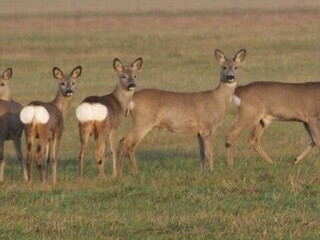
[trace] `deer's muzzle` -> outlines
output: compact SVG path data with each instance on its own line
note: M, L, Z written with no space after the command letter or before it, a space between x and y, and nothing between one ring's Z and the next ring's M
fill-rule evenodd
M234 75L228 75L227 78L228 81L232 81L236 79L235 78Z
M136 88L136 84L134 83L130 83L132 84L129 84L127 89L130 91L132 91Z
M68 96L72 96L73 94L73 90L69 89L66 91L66 95Z

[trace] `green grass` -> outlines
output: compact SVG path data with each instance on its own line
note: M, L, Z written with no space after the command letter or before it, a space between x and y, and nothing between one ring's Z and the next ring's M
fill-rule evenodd
M319 183L318 170L306 164L295 168L287 167L288 158L274 166L267 167L260 161L244 162L233 170L229 170L223 162L217 162L215 172L202 174L198 170L194 154L190 156L177 152L160 153L160 159L152 153L141 151L140 158L141 173L137 176L127 175L123 178L102 180L95 177L90 167L85 180L81 181L73 178L69 161L61 162L60 166L63 182L54 187L41 185L36 183L25 186L11 179L2 188L1 200L3 207L2 212L1 237L18 238L25 236L29 239L54 238L63 239L76 238L85 239L89 237L95 239L107 238L132 239L154 238L169 239L239 238L246 239L274 238L315 239L319 236Z
M37 173L33 168L33 181L27 185L23 183L19 165L15 162L13 147L9 142L4 145L7 162L5 170L5 182L0 185L0 239L318 239L320 235L320 174L319 151L315 150L298 166L291 165L293 159L309 142L301 123L274 123L266 130L262 140L262 145L275 161L275 165L267 165L254 153L248 143L248 131L241 135L236 143L235 167L231 169L227 167L224 145L224 134L236 119L237 113L235 106L230 107L224 123L214 135L215 168L213 172L200 172L197 141L192 134L175 134L158 131L151 132L142 142L137 152L139 172L137 176L132 175L126 159L123 178L111 178L111 160L108 152L106 167L107 179L98 179L91 143L86 156L84 180L77 179L79 146L78 131L74 113L76 107L85 96L106 94L116 85L117 77L112 67L113 58L117 57L128 64L141 55L144 59L144 64L138 75L138 88L157 88L180 91L200 91L214 88L218 83L219 67L213 56L214 48L220 48L230 57L245 46L248 52L245 63L241 66L238 78L240 84L261 80L293 82L315 81L319 79L319 1L281 1L260 1L244 0L235 5L230 0L219 3L212 1L164 1L160 4L142 0L133 5L129 0L124 0L108 5L96 0L89 7L85 1L69 1L63 10L49 1L36 1L26 6L24 0L8 4L0 18L0 67L0 71L13 66L14 75L11 83L14 99L25 105L32 100L50 101L56 93L56 84L52 74L52 68L57 65L67 74L77 65L83 65L83 74L77 82L76 92L66 120L66 125L59 154L58 181L57 186L39 184ZM126 119L119 130L118 139L124 136L131 126L130 119ZM128 3L128 10L118 7Z

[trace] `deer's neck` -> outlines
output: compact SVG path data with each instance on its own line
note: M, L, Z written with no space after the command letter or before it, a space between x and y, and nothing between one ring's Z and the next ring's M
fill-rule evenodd
M134 91L128 91L124 89L118 85L117 85L112 94L119 102L123 109L125 110L127 109L129 104L133 97Z
M61 112L63 116L63 118L65 118L66 112L71 102L72 98L71 96L67 97L63 96L63 95L59 89L58 92L55 98L52 102Z
M5 101L12 101L12 99L11 92L9 88L8 87L0 97L0 99L4 100Z
M237 85L237 83L236 82L232 83L228 83L220 82L220 83L216 90L221 97L221 98L225 99L225 102L228 103L229 103L234 93L235 89Z

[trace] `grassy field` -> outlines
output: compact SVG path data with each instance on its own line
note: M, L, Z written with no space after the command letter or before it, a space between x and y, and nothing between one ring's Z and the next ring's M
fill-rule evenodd
M320 57L320 2L315 0L301 1L269 1L239 0L236 4L232 1L191 0L135 1L126 0L116 1L65 1L59 0L15 1L3 0L0 21L0 72L11 66L14 72L11 85L15 100L25 105L32 100L50 101L55 95L57 86L52 74L52 67L57 66L67 74L77 65L83 65L83 73L77 83L75 97L68 114L59 156L58 181L56 186L40 184L35 168L32 184L23 184L20 168L15 159L12 143L5 143L6 166L4 183L0 185L0 239L320 239L320 174L319 151L315 150L298 166L291 165L293 159L309 142L301 123L274 123L266 130L262 144L274 160L274 165L267 165L254 153L247 141L248 131L237 140L235 167L231 169L227 168L224 145L224 134L237 116L236 108L231 105L223 126L214 134L215 168L213 172L200 172L197 141L193 134L178 135L154 130L144 139L137 152L139 174L135 176L131 174L126 160L124 175L121 179L111 178L111 161L108 153L106 168L107 179L98 179L92 150L88 151L85 164L85 177L81 181L77 178L79 146L78 131L74 112L77 106L86 95L103 95L112 90L118 81L111 62L116 57L128 64L141 55L145 61L138 77L138 89L149 87L180 91L198 91L216 88L219 78L219 67L213 56L215 47L222 50L230 57L241 48L246 48L248 52L245 63L241 67L238 79L240 84L261 80L299 82L319 80ZM118 140L130 129L130 119L126 119L118 133Z

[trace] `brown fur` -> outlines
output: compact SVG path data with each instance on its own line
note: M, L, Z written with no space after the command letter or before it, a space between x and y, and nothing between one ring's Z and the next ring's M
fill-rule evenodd
M109 137L110 146L113 162L113 175L116 175L115 164L116 159L115 152L115 138L116 132L122 121L129 104L135 91L129 90L130 85L135 83L135 75L142 65L142 58L138 58L129 66L125 66L117 59L114 60L114 68L118 73L119 79L119 83L111 94L100 96L91 96L86 98L83 102L92 103L99 103L106 106L108 110L108 114L106 119L101 121L97 121L79 122L79 131L81 143L81 148L79 156L79 176L82 177L83 173L84 157L89 138L93 134L96 142L95 149L95 156L100 176L105 177L104 169L105 151L105 146L107 138Z
M41 181L45 181L48 170L49 164L51 161L52 167L53 183L55 184L57 180L56 172L57 170L57 155L61 138L63 131L63 123L66 112L70 104L72 97L67 95L68 91L73 94L75 81L81 74L82 69L79 65L66 77L59 68L53 68L53 75L57 80L59 85L57 94L55 98L52 102L46 102L34 101L29 103L29 105L38 106L42 106L49 112L49 121L45 124L37 123L33 122L25 125L25 131L27 147L27 161L28 179L31 180L31 174L33 154L33 148L35 143L35 139L39 139L36 150L35 157L39 175ZM47 161L46 164L46 174L43 173L42 161L44 153ZM51 156L49 155L51 150Z
M155 128L163 129L174 132L187 132L196 133L198 138L200 150L201 164L202 170L207 163L210 169L213 169L213 156L211 147L211 138L216 129L220 126L223 121L225 113L236 86L235 75L238 64L245 58L245 50L239 51L233 59L228 58L219 50L215 50L215 56L221 66L220 83L216 89L208 91L189 93L172 92L152 89L147 89L139 91L133 96L134 108L130 111L133 121L133 127L130 131L120 142L118 153L117 168L118 175L122 175L123 155L127 152L130 162L132 171L136 174L138 170L135 157L135 149L137 145L149 131Z
M9 83L9 79L11 79L13 73L11 68L9 68L0 76L0 182L2 182L4 177L4 167L5 163L4 154L4 141L9 140L13 140L17 158L21 166L23 173L25 182L27 180L27 176L26 167L23 159L21 147L21 137L23 129L23 125L19 117L20 112L22 108L22 105L12 100L10 88Z
M318 122L320 118L320 109L317 104L320 100L320 82L294 83L267 82L256 82L243 86L239 86L234 93L241 99L241 103L238 108L239 114L238 118L234 125L229 129L226 135L226 141L228 160L228 165L233 165L234 156L232 147L237 136L244 130L248 128L252 128L252 130L249 141L257 153L268 163L274 163L268 155L260 146L260 139L264 129L270 124L272 120L289 121L295 121L302 122L306 130L310 137L311 141L310 145L296 157L294 163L301 161L310 150L315 146L320 146L320 135L318 126Z

